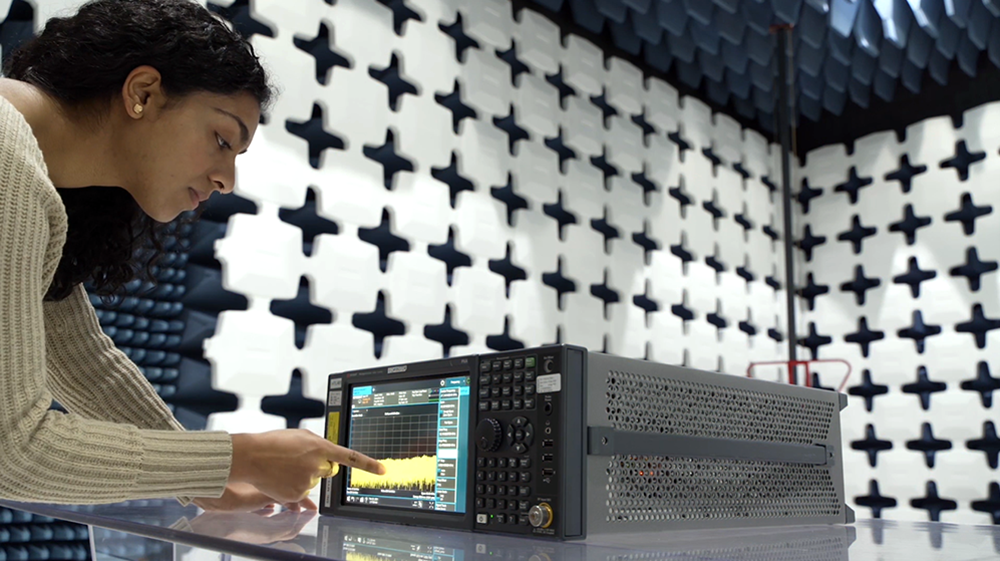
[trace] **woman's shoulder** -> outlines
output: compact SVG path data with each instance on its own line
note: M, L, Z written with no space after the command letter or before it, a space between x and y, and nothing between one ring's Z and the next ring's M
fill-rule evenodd
M0 153L7 157L14 156L21 156L30 158L34 162L45 162L29 122L29 114L32 108L30 86L18 81L7 79L0 79Z
M11 85L12 80L0 79L0 175L4 190L23 188L40 188L40 193L49 191L46 184L48 176L44 158L24 111L28 111L23 92L19 92L16 85Z

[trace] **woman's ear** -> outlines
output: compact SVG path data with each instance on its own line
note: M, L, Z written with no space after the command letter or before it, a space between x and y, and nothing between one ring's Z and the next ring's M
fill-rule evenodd
M158 113L166 104L166 97L162 85L162 78L160 72L152 66L144 65L132 70L126 78L122 88L122 103L126 113L132 119L155 118Z

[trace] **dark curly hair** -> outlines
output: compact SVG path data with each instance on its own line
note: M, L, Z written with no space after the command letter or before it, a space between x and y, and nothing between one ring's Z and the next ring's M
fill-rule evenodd
M49 19L42 33L13 52L4 64L4 76L34 85L60 101L72 116L102 116L112 105L130 72L141 65L150 65L160 72L165 93L173 100L199 91L225 95L250 93L265 110L274 94L263 68L250 43L217 16L191 0L93 0L85 4L71 17ZM44 299L54 301L65 299L79 283L87 282L92 293L102 296L120 295L125 285L136 278L152 279L153 266L161 253L168 228L147 216L126 190L115 187L94 187L79 189L59 189L70 223L62 259Z

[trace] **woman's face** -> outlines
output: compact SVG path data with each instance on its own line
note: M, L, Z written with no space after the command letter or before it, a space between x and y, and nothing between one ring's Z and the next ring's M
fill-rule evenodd
M130 180L124 185L145 213L158 222L169 222L185 211L193 210L217 190L227 194L234 189L236 156L246 150L255 134L260 114L259 104L251 94L243 93L228 96L208 93L193 93L165 106L146 106L136 117L141 126L133 129L126 140L132 146L124 146L131 163L126 173Z

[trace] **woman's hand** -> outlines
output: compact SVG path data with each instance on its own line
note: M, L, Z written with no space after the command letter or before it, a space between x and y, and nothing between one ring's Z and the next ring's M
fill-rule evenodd
M251 484L237 482L228 484L222 496L218 498L198 498L191 501L197 506L206 511L250 512L273 507L278 503L274 499L264 494ZM282 503L286 509L297 512L303 510L313 511L318 509L317 505L308 497L297 502Z
M298 429L286 429L257 434L236 434L232 436L233 457L229 483L246 483L252 485L263 494L280 503L299 503L305 500L310 491L319 484L320 479L336 475L340 465L360 469L379 475L385 474L385 467L375 460L357 452L337 445L306 430Z

